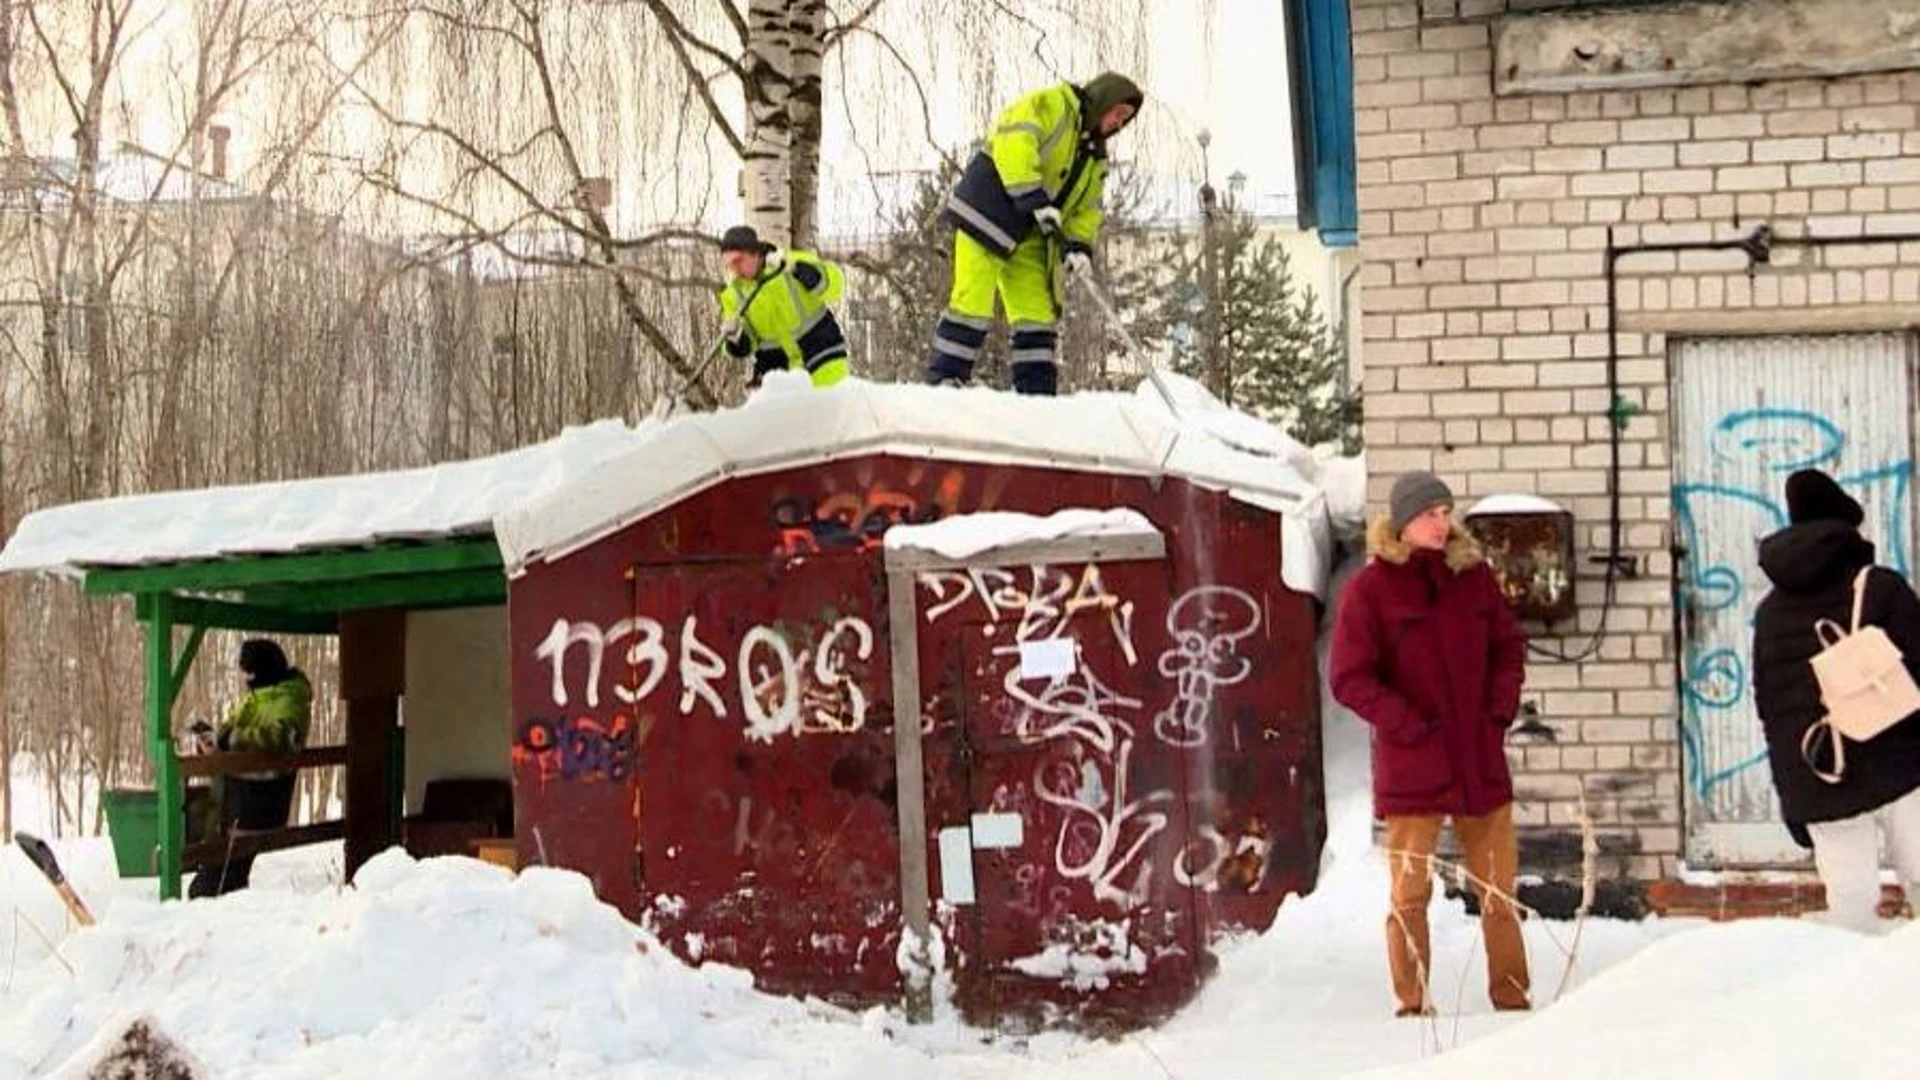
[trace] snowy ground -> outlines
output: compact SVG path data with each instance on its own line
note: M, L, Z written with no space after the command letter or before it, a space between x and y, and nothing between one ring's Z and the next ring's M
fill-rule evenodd
M1364 730L1350 716L1328 713L1330 836L1323 882L1314 896L1286 904L1270 932L1225 948L1219 973L1194 1004L1162 1029L1108 1043L1055 1034L1023 1041L964 1027L948 1014L920 1029L881 1009L861 1014L755 993L745 973L712 966L691 970L595 899L580 876L535 868L516 877L467 858L416 863L393 851L365 867L355 888L342 889L338 846L263 857L252 890L216 901L158 905L151 881L117 882L105 840L76 840L60 846L69 874L101 920L96 928L75 930L53 893L12 847L0 853L0 1077L82 1076L106 1040L144 1013L199 1058L206 1076L287 1078L377 1074L388 1077L1053 1077L1098 1080L1278 1076L1444 1080L1537 1074L1568 1080L1622 1076L1909 1077L1920 1058L1920 927L1869 940L1807 921L1587 923L1571 960L1572 924L1531 920L1526 927L1540 1008L1532 1015L1492 1014L1485 1002L1477 929L1454 902L1435 901L1435 992L1446 1013L1431 1021L1391 1019L1381 936L1387 874L1369 842Z

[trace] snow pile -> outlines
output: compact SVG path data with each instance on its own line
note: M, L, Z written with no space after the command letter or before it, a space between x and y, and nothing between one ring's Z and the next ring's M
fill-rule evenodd
M1913 1077L1920 1067L1920 995L1914 992L1915 971L1920 969L1920 926L1908 926L1883 938L1868 938L1815 922L1777 919L1732 923L1672 938L1644 951L1528 1022L1422 1065L1378 1072L1382 1080L1483 1080L1488 1076L1521 1075L1550 1067L1556 1080L1608 1080L1636 1076L1782 1078L1827 1076L1851 1079Z
M531 564L560 558L651 514L727 480L874 454L1148 477L1174 476L1283 515L1281 573L1290 588L1322 597L1331 564L1331 544L1324 496L1313 482L1318 468L1310 452L1265 422L1228 410L1195 383L1168 375L1184 404L1176 416L1151 388L1128 393L1088 392L1058 397L1018 395L980 387L961 389L847 379L833 387L798 393L787 379L762 388L740 407L680 416L662 425L645 446L495 518L495 532L510 575Z
M1203 433L1238 451L1269 458L1311 480L1315 475L1315 458L1311 451L1274 424L1230 407L1216 397L1198 380L1163 368L1154 378L1146 379L1136 386L1135 396L1173 417L1186 428Z
M964 559L988 550L1023 544L1043 543L1071 537L1092 538L1131 535L1155 535L1159 532L1145 516L1132 509L1064 509L1044 517L1016 512L983 512L963 514L927 524L894 526L885 533L885 543L888 549L914 548L934 552L952 559Z
M35 991L7 996L0 1017L0 1077L22 1077L83 1068L142 1015L204 1063L211 1076L328 1077L377 1073L385 1077L592 1076L626 1072L637 1062L655 1063L649 1076L792 1076L795 1062L817 1061L813 1076L913 1074L921 1054L892 1045L848 1013L753 992L748 973L715 964L692 970L593 896L584 877L535 867L517 875L467 858L416 862L395 849L366 864L351 890L298 897L255 889L213 902L158 906L118 905L93 929L72 935L62 947L70 975L55 960L42 966Z
M129 565L367 545L384 541L495 534L511 574L537 558L554 558L727 478L806 466L862 454L894 454L1149 476L1174 475L1284 515L1282 573L1291 588L1322 597L1331 562L1326 499L1315 483L1321 469L1312 453L1269 423L1230 409L1192 380L1166 372L1161 380L1177 403L1176 412L1147 381L1133 393L1091 392L1058 397L1023 396L984 388L956 389L850 380L816 391L802 374L776 372L740 407L627 426L611 419L568 430L553 440L490 457L401 471L121 497L45 509L28 516L0 552L0 571L80 572L83 567Z
M1329 516L1336 532L1356 534L1364 530L1367 517L1367 478L1366 458L1363 454L1355 457L1326 457L1319 460L1317 481L1326 496Z
M803 371L777 370L765 373L761 385L750 393L747 400L749 404L757 400L766 400L778 397L810 393L814 390L810 374Z
M1550 500L1532 494L1497 494L1484 497L1474 503L1462 516L1469 517L1484 515L1534 514L1547 514L1563 512L1565 508Z

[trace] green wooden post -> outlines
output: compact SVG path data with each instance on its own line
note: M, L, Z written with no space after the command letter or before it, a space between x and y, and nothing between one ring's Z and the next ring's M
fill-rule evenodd
M162 591L147 597L146 692L151 756L155 764L158 808L159 872L160 898L179 899L181 892L181 855L184 820L184 801L171 727L172 708L177 690L172 649L172 596Z

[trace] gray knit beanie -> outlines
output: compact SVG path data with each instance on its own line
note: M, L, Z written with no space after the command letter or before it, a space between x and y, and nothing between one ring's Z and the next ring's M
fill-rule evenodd
M1389 520L1393 535L1398 536L1412 520L1432 507L1443 503L1451 505L1454 500L1453 491L1441 480L1430 472L1409 472L1398 477L1392 486L1389 498Z

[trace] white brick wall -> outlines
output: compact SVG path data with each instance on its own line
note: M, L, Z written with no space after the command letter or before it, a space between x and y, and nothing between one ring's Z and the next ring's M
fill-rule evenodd
M1469 497L1514 489L1555 497L1577 514L1581 556L1607 548L1606 308L1602 269L1610 228L1617 244L1729 237L1765 218L1779 236L1920 230L1920 70L1772 83L1494 97L1489 25L1509 0L1352 0L1368 449L1377 500L1399 470L1436 468ZM1847 305L1920 305L1920 244L1829 248L1821 259L1781 246L1767 272L1750 277L1739 254L1638 255L1621 264L1620 385L1633 413L1621 446L1623 543L1646 573L1621 583L1599 658L1578 665L1533 664L1527 692L1558 741L1515 746L1523 824L1560 829L1577 822L1582 791L1596 828L1630 850L1610 870L1647 878L1674 874L1681 854L1681 798L1670 602L1667 334L1691 318L1737 316L1788 333ZM1578 634L1542 643L1576 650L1599 618L1601 581L1584 565Z

